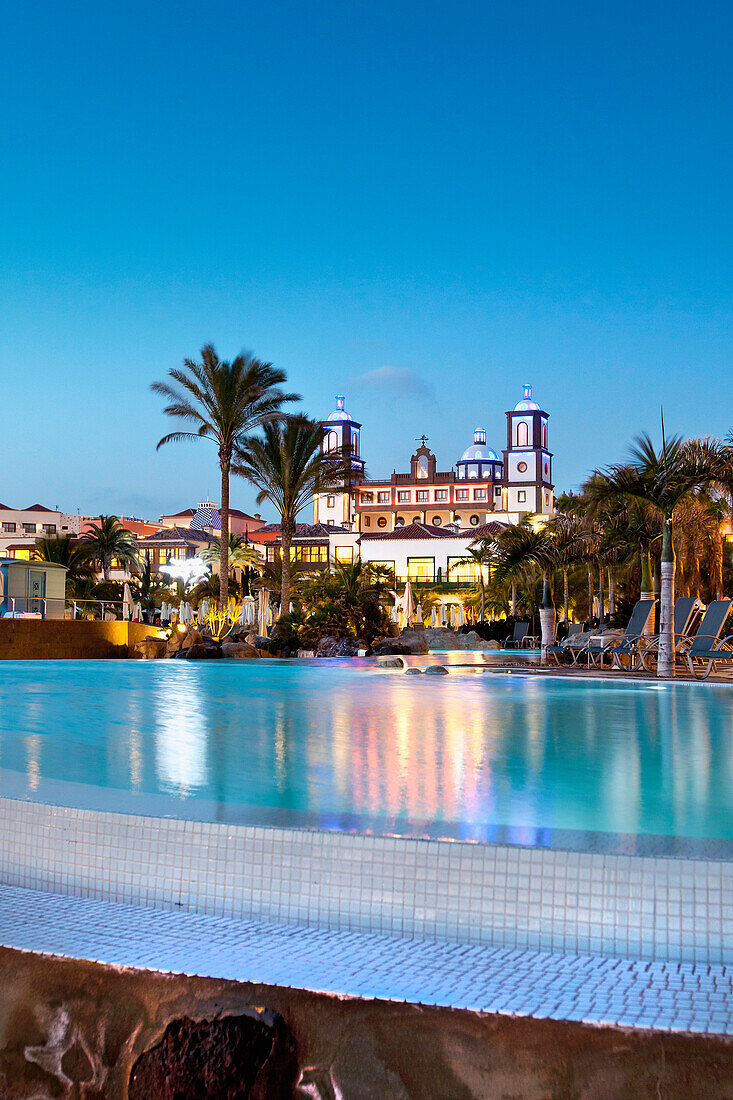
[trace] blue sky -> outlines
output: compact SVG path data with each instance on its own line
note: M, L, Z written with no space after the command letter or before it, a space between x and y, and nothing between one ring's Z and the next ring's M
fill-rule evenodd
M405 468L416 436L426 433L443 469L451 466L481 423L495 448L504 445L505 416L528 380L549 413L558 488L573 488L591 467L621 458L635 432L657 428L662 401L668 428L689 434L723 434L733 427L731 329L733 269L730 45L733 9L729 3L446 2L331 2L58 4L31 1L6 8L0 50L0 375L2 398L0 501L151 516L218 493L215 449L204 443L154 450L167 425L149 384L211 340L226 358L244 347L284 368L311 415L327 415L339 390L363 426L363 450L372 477ZM244 483L234 483L232 503L250 510L254 495Z

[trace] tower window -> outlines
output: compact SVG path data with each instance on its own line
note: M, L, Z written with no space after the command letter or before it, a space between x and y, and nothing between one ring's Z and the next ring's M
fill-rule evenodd
M360 504L372 504L374 500L374 494L371 492L362 492L360 495Z
M547 422L543 420L542 425L542 439L541 443L542 447L547 448L547 437L548 435Z
M327 507L330 508L334 508L335 506L335 496L328 496L327 499Z
M447 501L448 497L447 490L443 489L438 489L440 490L435 490L435 502L443 502Z
M516 444L519 447L525 447L529 445L529 429L527 423L521 420L517 425Z
M417 465L417 477L421 479L427 478L428 474L428 462L427 457L423 455L419 459Z
M390 502L390 493L381 491L377 495L378 503L382 504Z
M331 452L335 451L338 447L339 442L338 438L338 434L334 431L329 431L327 435L327 450Z
M482 501L486 500L486 489L474 489L474 501Z
M526 503L526 490L520 490L517 495L517 499L519 503Z
M416 493L416 502L429 502L429 492L426 490L418 490Z
M367 515L363 517L363 523L365 527L369 527L370 525L370 516Z
M518 472L523 473L527 471L528 467L526 462L520 462L517 467L518 471Z
M411 501L411 495L410 491L399 491L397 495L398 495L398 501L401 503L406 503Z
M457 501L468 501L468 489L457 489L455 496Z

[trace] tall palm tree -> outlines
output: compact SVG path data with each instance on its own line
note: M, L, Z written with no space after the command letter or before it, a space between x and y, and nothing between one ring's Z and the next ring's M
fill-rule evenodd
M728 450L716 441L704 439L683 441L680 437L663 438L659 451L646 433L633 442L629 463L613 466L591 478L586 487L597 502L619 500L640 501L655 510L662 528L659 655L657 669L659 676L667 678L674 675L674 652L673 621L675 560L673 527L675 512L683 502L699 491L722 484L729 488L733 483L733 472L730 468Z
M448 575L455 569L465 565L474 566L480 588L480 598L479 621L483 622L485 617L486 587L484 568L490 568L493 557L493 551L494 537L490 535L478 539L468 547L465 556L453 562L448 569Z
M344 466L322 451L323 430L321 424L304 416L294 416L281 421L264 423L262 437L248 437L238 451L233 471L251 482L258 489L257 504L269 500L279 513L281 522L282 569L281 608L287 612L290 600L291 549L298 513L311 502L315 493L343 484L345 473Z
M43 537L37 541L34 553L38 560L62 565L66 567L66 584L67 594L71 595L75 594L78 583L91 577L92 571L84 554L79 547L79 541L69 534Z
M263 559L255 547L250 544L243 536L230 534L229 539L228 561L230 570L238 568L242 570L251 569L261 572L264 565ZM221 539L215 537L210 545L198 555L203 561L211 563L221 559Z
M134 535L120 523L118 517L101 515L99 523L91 523L79 541L79 551L87 564L99 566L105 581L109 581L112 562L116 559L123 568L137 569L139 564L138 547Z
M168 374L176 385L166 382L154 382L150 388L172 401L164 410L167 415L187 421L196 427L196 431L174 431L163 437L157 445L158 449L169 442L209 437L217 445L221 480L220 604L224 607L228 599L229 482L233 456L236 449L250 432L281 417L283 403L299 400L299 395L285 393L278 388L286 379L285 373L245 352L230 362L220 360L212 343L202 347L200 363L185 358L182 369L172 369Z
M566 626L569 620L569 570L584 559L585 545L584 534L580 518L576 512L563 513L558 511L548 524L546 530L553 537L556 560L563 577L563 615Z
M553 537L546 529L535 529L529 524L519 524L503 531L496 537L494 548L495 573L499 580L528 579L539 573L542 579L542 599L540 609L540 617L542 629L542 652L544 661L554 637L554 605L552 597L552 573L557 565L557 555Z

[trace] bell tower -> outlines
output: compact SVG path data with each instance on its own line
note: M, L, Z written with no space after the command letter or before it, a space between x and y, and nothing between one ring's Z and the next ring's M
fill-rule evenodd
M532 386L526 383L523 396L513 410L507 412L507 446L504 452L504 477L506 489L506 511L550 516L554 510L552 474L552 454L549 450L548 435L548 415L532 398Z
M345 472L343 483L316 494L313 501L313 521L349 527L354 523L356 512L356 490L364 475L364 462L360 455L360 430L362 425L354 420L345 409L345 397L340 394L335 397L335 408L328 418L321 422L323 433L322 452L343 465Z

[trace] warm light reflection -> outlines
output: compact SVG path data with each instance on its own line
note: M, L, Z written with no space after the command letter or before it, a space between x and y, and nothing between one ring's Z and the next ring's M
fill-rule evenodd
M155 713L154 739L157 771L163 786L185 796L204 786L207 781L207 741L208 733L207 700L202 694L197 670L180 666L173 684L167 679L161 680L154 697Z

